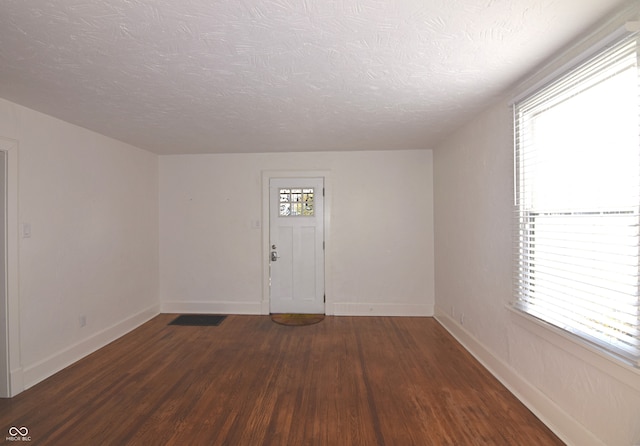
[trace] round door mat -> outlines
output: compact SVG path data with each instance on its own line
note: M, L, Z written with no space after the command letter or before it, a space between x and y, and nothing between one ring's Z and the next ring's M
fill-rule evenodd
M283 314L272 314L271 319L275 322L282 325L291 326L300 326L316 324L324 320L325 316L324 314L292 314L287 313Z

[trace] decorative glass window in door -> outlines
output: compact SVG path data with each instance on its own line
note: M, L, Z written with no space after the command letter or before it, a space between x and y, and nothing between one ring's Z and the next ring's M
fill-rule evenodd
M283 217L306 216L314 216L314 188L288 188L279 190L280 201L279 216Z

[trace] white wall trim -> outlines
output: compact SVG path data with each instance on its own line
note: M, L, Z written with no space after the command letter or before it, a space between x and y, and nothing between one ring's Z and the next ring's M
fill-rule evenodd
M335 303L331 304L327 303L326 314L340 316L405 316L428 317L434 316L433 305L425 304L403 304L369 303ZM269 301L251 302L200 302L196 301L186 302L174 301L172 302L162 302L160 313L186 313L201 314L206 313L229 314L269 314Z
M633 22L628 22L637 20L640 9L638 2L630 2L610 17L602 24L577 40L563 51L555 55L531 75L519 82L514 89L515 91L509 103L511 105L540 89L593 55L624 35L635 31Z
M10 379L11 389L10 398L14 397L20 393L25 390L24 377L24 371L22 367L17 367L10 370Z
M197 301L183 302L177 301L161 302L161 313L180 313L203 314L247 314L256 315L263 314L263 303L259 301L249 302L217 301L219 302Z
M435 307L435 317L442 326L451 334L487 369L564 442L570 445L591 446L606 446L603 442L597 438L586 428L563 410L541 391L521 376L506 363L496 356L477 339L456 322L440 308Z
M598 347L587 342L574 335L554 326L507 305L506 307L510 313L510 318L513 323L543 339L570 354L576 356L608 375L635 390L640 392L640 369L627 364Z
M14 396L24 389L19 375L21 371L20 364L20 323L19 272L19 228L18 220L19 216L18 203L19 142L15 139L0 137L0 150L6 151L7 155L6 202L6 248L7 252L6 263L7 282L6 287L6 301L7 305L6 312L7 318L6 322L7 358L7 363L9 371L8 395L0 396Z
M92 335L85 339L34 364L11 373L18 380L24 383L24 390L29 388L88 355L94 352L135 329L159 314L159 305L154 305L114 325Z
M337 316L405 316L430 317L434 315L434 306L430 304L381 303L333 303L333 314Z

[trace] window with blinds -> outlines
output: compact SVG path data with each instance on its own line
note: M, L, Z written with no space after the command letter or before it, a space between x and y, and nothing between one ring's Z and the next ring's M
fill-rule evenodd
M515 135L516 269L515 281L516 308L592 343L636 367L640 367L640 301L639 297L640 247L640 96L638 60L640 56L638 34L632 34L619 40L548 85L514 104Z

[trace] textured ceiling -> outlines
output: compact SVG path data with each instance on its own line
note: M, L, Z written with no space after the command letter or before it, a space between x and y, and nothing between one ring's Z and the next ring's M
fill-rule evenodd
M466 121L534 67L627 0L135 0L0 0L0 97L157 153L206 153L406 149L430 148L433 143Z

